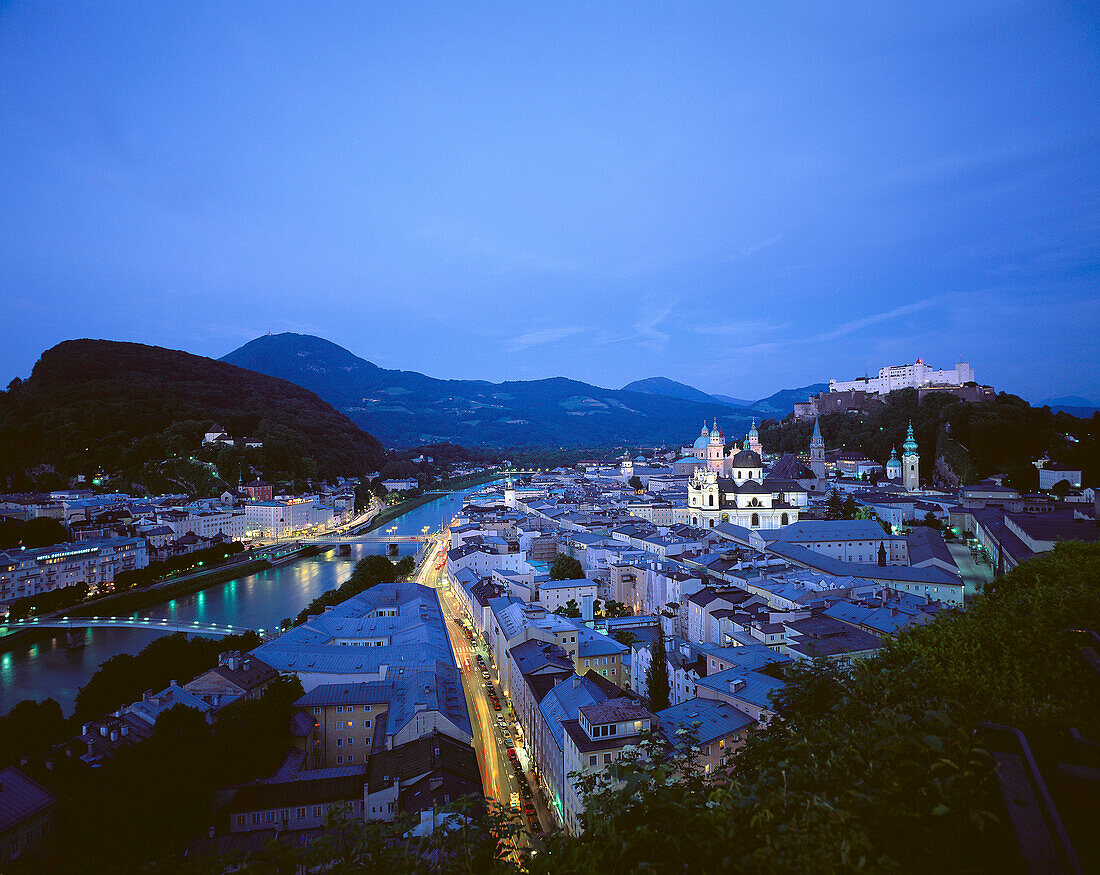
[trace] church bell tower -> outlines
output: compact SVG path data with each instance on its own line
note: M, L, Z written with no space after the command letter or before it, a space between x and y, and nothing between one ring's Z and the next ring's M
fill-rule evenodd
M814 431L810 443L810 467L816 478L821 479L825 478L825 447L823 438L821 434L818 421L815 419Z
M918 447L914 437L913 428L910 420L906 439L902 446L902 454L903 484L906 491L912 492L919 491L919 458Z

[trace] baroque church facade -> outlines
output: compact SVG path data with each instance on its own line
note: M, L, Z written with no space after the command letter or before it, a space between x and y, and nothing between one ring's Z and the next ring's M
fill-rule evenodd
M700 461L688 483L688 523L705 529L726 522L752 529L775 529L798 521L800 508L807 506L807 491L796 482L765 479L758 434L754 423L744 442L744 448L726 453L724 436L715 423L708 433L705 424L699 437L692 446L683 448L684 455Z

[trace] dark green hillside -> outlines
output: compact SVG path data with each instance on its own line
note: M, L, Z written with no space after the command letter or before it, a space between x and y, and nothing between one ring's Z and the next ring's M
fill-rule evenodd
M714 401L702 402L640 392L606 389L566 378L490 383L482 381L436 379L417 372L383 369L326 340L308 335L284 334L259 337L224 357L224 361L285 379L310 389L387 444L405 447L446 441L472 447L556 446L560 447L677 444L694 440L704 419L709 423L715 416L729 437L741 439L748 430L752 414Z
M137 344L96 340L72 340L46 350L26 381L15 380L0 399L0 489L22 489L54 485L77 473L101 468L109 473L122 473L133 482L166 487L192 485L200 491L222 479L233 481L252 466L271 479L356 475L376 470L385 454L379 442L309 391L282 380L184 352ZM263 449L200 449L203 432L216 421L234 436L248 436L264 441Z
M948 395L930 395L918 406L916 390L908 389L891 392L882 406L869 414L840 413L823 415L819 419L827 448L857 450L876 460L886 462L893 447L901 447L908 423L912 421L922 460L922 474L931 471L931 460L943 455L965 483L997 472L1014 474L1022 479L1035 472L1029 462L1047 452L1053 460L1083 466L1085 482L1095 484L1100 460L1100 418L1081 419L1043 407L1035 408L1016 396L1001 392L993 402L967 403ZM802 452L808 448L814 421L789 418L782 421L768 420L760 429L761 442L768 452Z

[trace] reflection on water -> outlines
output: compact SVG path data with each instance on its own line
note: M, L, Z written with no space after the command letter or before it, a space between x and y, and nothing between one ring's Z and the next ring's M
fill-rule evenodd
M339 556L335 550L287 565L238 578L189 596L180 597L138 612L142 616L225 624L252 629L277 627L283 618L293 617L314 598L346 580L356 560L369 553L385 553L385 544L355 545L350 556ZM0 655L0 714L24 699L55 698L69 714L77 691L103 662L120 653L136 653L159 634L151 630L98 628L73 633L84 647L68 646L65 633ZM395 535L419 535L425 525L436 531L445 517L448 522L461 506L459 499L445 497L415 509L387 525L386 531L396 525ZM416 553L414 544L400 544L400 555Z

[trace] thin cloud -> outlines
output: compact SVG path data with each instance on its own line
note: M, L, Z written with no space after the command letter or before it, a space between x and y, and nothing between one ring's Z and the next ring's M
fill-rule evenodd
M583 332L584 328L573 326L565 327L549 328L530 331L511 339L507 344L509 351L516 352L536 346L558 341Z
M659 350L664 348L670 337L669 333L658 328L673 311L676 302L675 300L663 305L649 305L642 307L639 313L639 317L633 324L637 341L653 349Z
M738 251L723 258L725 262L734 262L743 260L760 251L782 241L784 235L780 234L761 242L743 247Z
M811 342L820 342L833 340L843 337L867 327L929 308L938 304L945 300L947 296L938 296L909 304L903 305L886 312L876 314L842 324L831 331L817 335Z
M785 328L785 325L767 320L747 320L742 322L719 324L703 324L692 326L691 330L698 334L718 336L736 335L743 335L747 333L761 333L775 331Z

